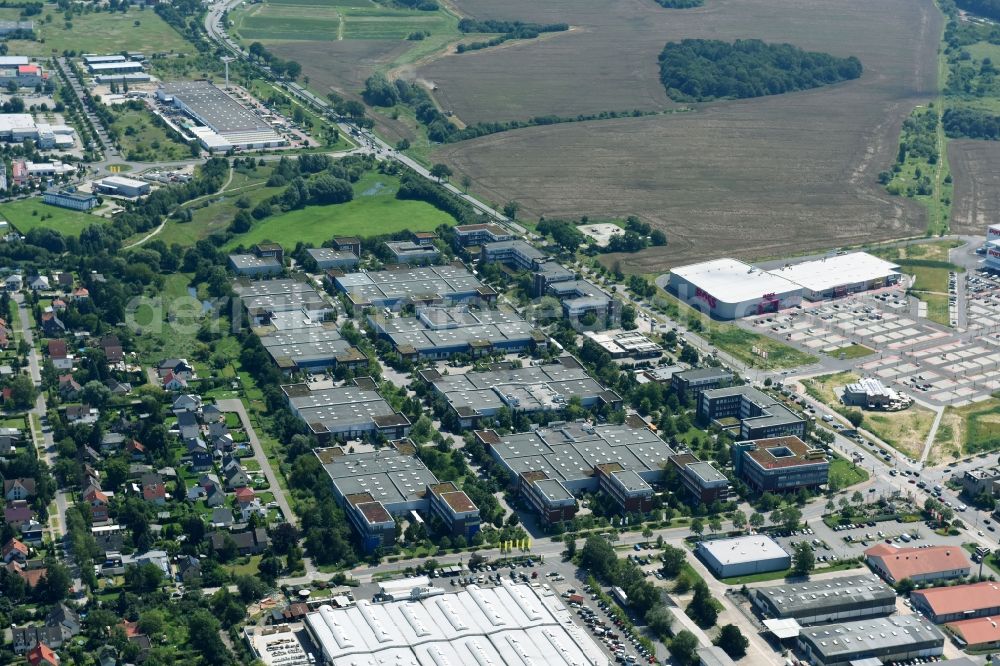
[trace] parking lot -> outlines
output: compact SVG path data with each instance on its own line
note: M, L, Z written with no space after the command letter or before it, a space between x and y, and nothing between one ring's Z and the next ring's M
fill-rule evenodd
M963 278L952 273L948 282L952 324L964 326L948 331L915 315L913 303L899 287L823 303L809 304L774 315L762 315L748 319L754 330L813 352L819 352L841 361L838 351L856 344L871 348L876 353L859 358L854 368L858 374L875 377L905 394L933 405L960 405L984 399L1000 389L1000 276L972 269Z
M482 586L498 585L501 580L508 579L532 585L559 595L572 612L574 621L594 636L595 640L607 654L609 660L627 664L656 663L656 658L641 647L637 637L626 628L623 622L610 613L607 605L585 584L575 578L576 568L573 563L559 561L543 563L530 558L511 565L486 564L463 576L450 578L447 584L440 582L436 584L451 589L471 584ZM647 557L652 557L653 551L644 551ZM605 588L604 593L610 595L610 591ZM650 560L652 569L654 560Z
M317 663L318 652L312 644L302 622L297 622L283 625L264 627L260 631L249 634L249 638L255 652L259 655L262 662L268 666L307 666Z

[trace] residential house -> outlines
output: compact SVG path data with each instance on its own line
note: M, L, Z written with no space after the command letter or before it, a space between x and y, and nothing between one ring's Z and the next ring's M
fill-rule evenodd
M47 337L57 337L66 333L66 326L57 316L54 312L44 312L41 316L41 324L43 332Z
M89 290L85 287L81 287L76 289L72 293L72 297L77 300L85 300L90 298Z
M91 488L84 496L84 500L89 504L92 520L95 523L101 523L109 521L109 505L108 496L100 489Z
M211 526L215 528L221 528L228 529L235 523L233 512L229 507L223 506L218 506L213 509L211 520Z
M185 394L177 397L172 404L172 410L175 414L179 412L191 412L198 413L202 408L202 400L199 395Z
M34 546L40 545L43 537L43 525L37 520L33 518L20 526L21 535L21 540Z
M211 424L215 423L224 422L225 416L221 409L216 404L210 404L202 407L202 421L207 424Z
M213 473L208 473L202 475L199 481L199 486L204 489L206 504L211 507L218 506L225 502L225 492L217 475Z
M215 451L219 451L230 452L234 445L234 440L227 427L224 422L213 422L208 425L207 437Z
M231 491L237 488L246 487L250 485L251 481L249 475L243 470L239 459L234 457L228 457L223 459L223 476L226 490Z
M130 394L132 391L132 385L128 382L121 382L113 378L110 378L106 380L105 384L112 394L118 396L122 396Z
M8 564L12 561L16 561L22 564L26 563L31 551L27 545L15 538L11 538L5 543L0 551L0 559L4 564Z
M178 391L185 390L188 386L187 380L172 372L169 372L163 376L163 389L171 391Z
M14 274L4 278L4 289L9 292L16 292L21 290L23 285L23 277L19 274Z
M207 445L201 438L197 438L188 442L188 454L191 460L191 466L194 471L203 471L213 468L214 458Z
M4 498L8 501L23 500L27 500L33 498L35 494L36 483L34 478L19 478L6 479L3 483Z
M80 384L73 378L72 374L59 375L58 382L58 390L60 397L64 400L73 400L77 398L82 388Z
M100 413L98 409L87 405L69 405L65 410L66 420L70 423L91 424L96 423L99 419Z
M25 581L27 588L32 589L37 586L41 579L45 577L47 570L45 567L30 569L27 565L23 565L16 561L12 561L6 565L8 571L17 575Z
M56 274L56 278L57 284L61 287L65 289L71 289L74 283L74 279L71 273L67 272L60 272Z
M23 654L27 653L41 643L56 648L61 647L64 641L60 628L44 625L22 626L13 625L11 629L13 642L13 651L17 654Z
M45 643L39 642L36 646L29 651L27 655L27 661L32 666L59 666L61 660L56 653Z
M100 347L104 353L108 364L114 364L124 361L124 353L120 342L117 336L113 335L106 335L100 339Z
M176 566L178 574L178 580L189 587L195 586L200 582L201 574L201 561L196 557L188 555L181 557Z
M161 475L154 473L144 474L141 479L141 489L144 500L158 505L162 505L166 503L166 490L164 482Z
M61 298L57 297L51 301L51 306L54 311L65 311L67 307L66 301Z
M61 339L49 340L48 349L50 359L57 370L68 371L72 371L74 359L72 355L68 353L67 343Z
M236 544L239 555L250 555L259 553L265 550L269 545L269 538L264 528L257 528L244 532L229 534L222 532L213 532L209 538L211 546L213 552L217 551L223 547L226 537L232 538Z
M193 366L185 359L166 359L158 365L158 373L161 378L166 376L168 373L186 381L195 378L195 374Z
M62 635L63 642L67 641L81 632L81 624L79 615L71 608L61 601L51 610L46 619L45 626L58 629Z
M101 452L105 455L113 455L121 451L124 447L127 438L124 434L116 432L107 432L102 435L100 447Z
M147 455L145 446L135 439L130 439L126 444L124 448L125 452L129 455L132 461L138 462L146 460L146 455Z
M37 291L41 291L50 289L50 282L48 277L43 275L37 275L30 279L28 285L31 290Z
M6 523L18 531L36 516L26 501L20 500L8 503L4 510L4 518Z

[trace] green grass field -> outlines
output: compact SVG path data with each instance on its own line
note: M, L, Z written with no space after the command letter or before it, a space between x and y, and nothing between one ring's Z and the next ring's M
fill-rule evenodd
M937 460L942 460L946 457L958 457L986 451L994 451L1000 448L1000 393L990 399L958 407L948 407L943 415L941 424L936 434L932 456Z
M7 42L10 53L39 56L60 53L66 50L82 53L115 53L126 50L142 51L147 54L161 52L194 54L197 50L152 10L131 9L125 13L93 12L75 16L72 21L71 28L67 29L65 21L56 13L51 23L35 20L38 41L11 40Z
M869 476L868 472L862 467L853 464L849 461L836 455L834 459L830 464L829 473L829 484L839 489L843 489L867 480Z
M878 249L874 251L876 255L899 264L902 271L913 278L912 293L927 304L927 318L946 326L951 324L947 299L949 272L965 272L962 268L949 262L949 251L961 245L961 241L939 241L930 243L923 243L898 247ZM920 265L922 261L945 262L943 266L930 266Z
M806 365L817 362L817 358L767 337L746 330L734 325L711 322L707 325L706 337L710 342L721 350L751 365L772 369L791 368ZM753 346L766 351L768 355L766 360L752 351Z
M827 354L834 358L855 359L864 357L875 353L874 349L858 344L852 344L847 346L832 350Z
M219 196L197 202L188 207L193 211L192 222L179 222L175 219L169 219L161 232L157 237L169 246L174 243L189 246L216 233L224 232L235 216L238 209L235 203L242 197L249 199L251 207L262 201L283 191L284 187L265 187L264 185L271 172L271 166L259 167L251 174L236 172L228 188Z
M326 206L311 206L270 217L256 223L250 231L233 239L226 248L231 248L241 244L246 246L265 241L277 241L289 247L300 241L319 245L332 237L340 235L370 236L405 231L431 231L441 224L455 224L454 218L424 202L395 199L399 182L397 178L369 172L354 186L355 198L349 203Z
M173 135L155 122L150 112L143 110L126 109L115 114L116 118L112 126L119 132L119 139L123 153L127 159L135 161L170 161L191 158L191 151L187 145L176 140Z
M0 204L0 217L4 218L23 235L36 228L50 228L58 231L65 236L75 236L80 234L83 229L92 224L101 224L108 221L104 218L84 212L66 209L46 204L39 198L34 198L8 203Z
M235 30L243 40L289 40L334 41L344 39L404 39L414 31L423 30L433 34L454 33L453 18L442 11L430 12L393 8L374 4L365 0L354 0L319 3L314 0L306 1L285 0L254 5L232 13Z

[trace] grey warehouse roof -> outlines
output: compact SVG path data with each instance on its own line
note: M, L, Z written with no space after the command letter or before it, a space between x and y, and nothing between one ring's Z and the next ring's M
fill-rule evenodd
M584 422L554 423L548 428L502 436L489 444L493 454L503 462L513 474L542 470L550 478L562 481L583 481L592 477L594 468L600 464L619 463L625 471L640 474L661 471L674 452L669 445L647 429L613 424L593 426ZM618 476L627 487L630 483L628 475Z
M171 82L164 86L164 92L183 103L202 121L218 134L237 132L273 130L266 122L247 109L224 91L213 84L206 81Z
M877 576L870 573L794 584L785 584L755 588L754 594L769 600L774 608L778 609L782 617L793 617L818 613L824 608L867 601L886 600L895 600L896 592Z
M352 273L335 278L336 287L348 294L356 304L380 304L412 297L431 297L447 299L460 295L471 294L484 287L465 267L450 265L362 273Z
M428 485L436 485L438 480L417 457L403 454L393 449L383 449L378 451L329 457L330 461L322 466L331 479L337 492L341 497L359 493L370 493L375 501L381 501L390 513L402 510L398 505L422 499ZM317 449L317 455L323 461L323 449Z
M371 318L373 325L386 335L397 348L409 346L420 352L428 352L441 348L459 347L473 342L486 341L493 343L516 342L529 343L533 337L534 328L515 313L502 311L472 311L450 308L427 308L420 311L416 317L386 318L377 314Z
M835 656L879 651L933 641L943 641L944 637L939 630L922 616L914 615L901 615L884 618L869 619L853 622L823 625L803 629L800 633L800 639L812 645L814 650L824 656L824 661L832 661Z
M567 355L554 363L519 368L497 367L493 370L455 375L440 375L436 372L422 373L423 377L432 383L436 390L444 394L449 403L460 415L491 414L505 405L517 410L532 411L560 409L573 397L580 397L585 403L609 394L618 400L617 395L605 390L598 382L589 376L576 359Z

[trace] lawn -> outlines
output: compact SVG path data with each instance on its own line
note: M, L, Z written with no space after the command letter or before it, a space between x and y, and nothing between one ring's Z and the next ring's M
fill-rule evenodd
M271 172L271 167L259 167L253 172L246 173L241 171L234 173L233 179L228 188L219 196L201 200L185 207L194 211L191 222L180 222L169 218L163 230L157 237L169 246L175 243L185 246L189 246L216 233L224 232L235 216L238 209L236 203L242 197L249 199L251 208L259 202L283 191L284 187L263 187Z
M425 202L395 199L399 183L398 178L369 172L354 185L354 199L348 203L325 206L312 206L272 216L256 223L250 231L231 240L226 249L241 245L247 246L266 241L275 241L289 247L300 241L318 245L335 236L344 235L371 236L406 231L431 231L441 224L455 224L454 218Z
M698 332L719 349L750 365L776 369L799 367L817 362L817 358L762 335L751 332L734 325L709 322L705 331ZM768 353L766 361L752 351L753 346Z
M193 300L187 289L192 275L183 273L166 274L164 286L158 295L160 299L139 305L131 317L130 325L141 332L136 338L136 345L142 364L148 365L168 357L189 358L195 356L194 351L204 345L196 338L203 316L200 305ZM225 326L228 321L225 317L214 320L221 326ZM204 370L200 366L196 368L201 376Z
M946 326L951 324L948 305L948 280L950 271L963 272L962 268L949 262L949 250L961 245L961 241L941 241L880 249L876 249L873 253L881 257L899 264L902 271L914 279L910 291L927 305L927 318ZM928 262L940 262L940 265L927 265Z
M174 134L155 122L151 112L127 108L114 114L115 120L112 125L113 130L118 132L119 141L126 159L136 161L169 161L187 159L191 157L191 148L177 139Z
M839 489L844 489L856 484L866 481L869 477L868 472L862 467L855 465L849 461L839 456L835 456L829 467L829 486L834 486Z
M859 376L851 371L804 379L802 383L811 397L822 402L844 416L854 412L863 412L864 419L860 427L870 432L883 441L911 458L919 458L932 425L934 414L931 410L915 405L906 410L895 412L863 411L853 407L847 407L841 403L837 390L847 384L858 380Z
M956 458L980 452L1000 449L1000 395L994 395L990 399L958 407L947 407L943 415L941 423L935 437L934 447L931 456L935 462L943 462L945 457Z
M828 355L834 358L843 359L855 359L864 357L875 353L874 349L858 344L852 344L847 346L829 351Z
M197 50L152 10L131 9L127 12L91 12L74 16L68 28L66 22L56 13L51 23L35 20L38 41L10 40L8 44L10 52L22 55L44 56L65 51L74 51L78 53L117 53L123 51L140 51L147 54L168 52L194 54Z
M58 231L65 236L75 236L80 234L88 225L105 223L107 219L84 212L71 210L43 203L41 198L32 198L8 203L0 204L0 216L7 220L20 232L24 234L35 228L50 228Z

